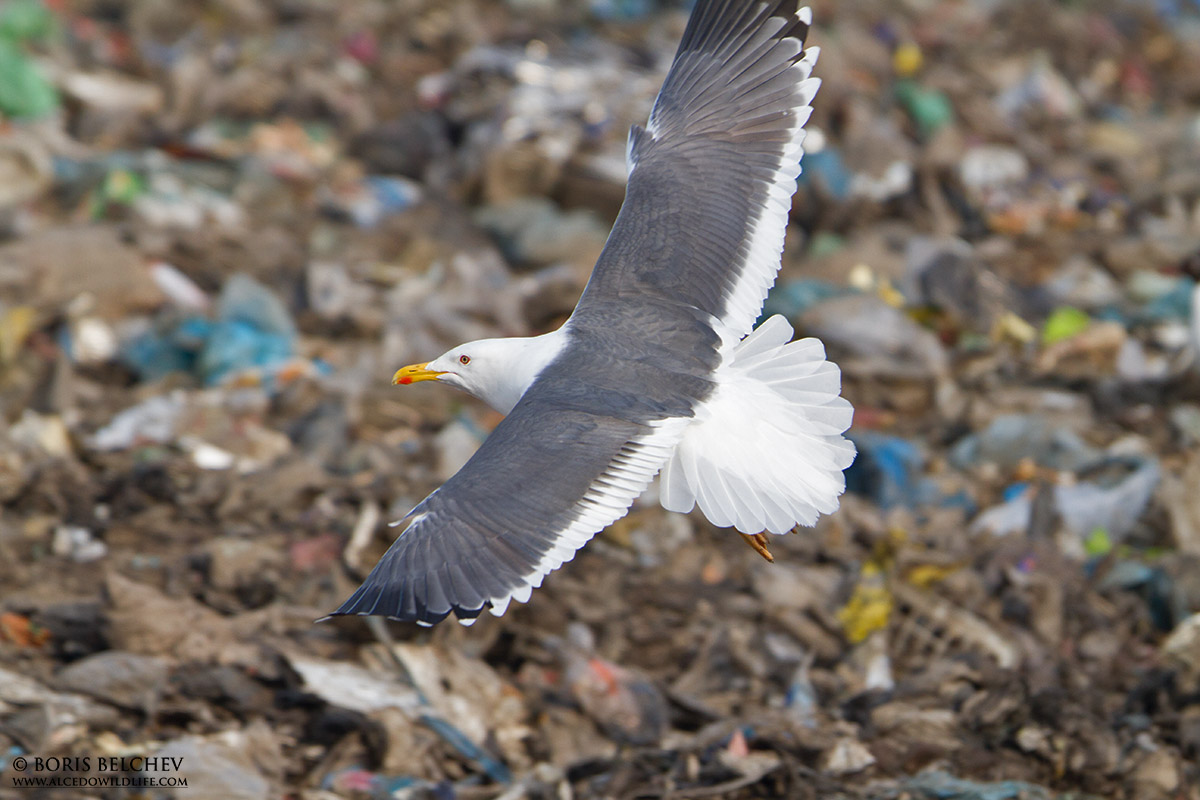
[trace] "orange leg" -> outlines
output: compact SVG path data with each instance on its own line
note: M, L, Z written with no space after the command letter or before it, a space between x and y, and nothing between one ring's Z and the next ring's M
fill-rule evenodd
M774 558L766 546L767 538L764 534L760 533L751 535L738 532L744 541L761 556L770 563L774 563Z

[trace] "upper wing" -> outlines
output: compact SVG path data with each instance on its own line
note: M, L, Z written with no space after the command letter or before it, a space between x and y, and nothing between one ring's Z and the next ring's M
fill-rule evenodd
M809 76L819 50L803 47L812 15L793 0L698 0L646 128L633 127L629 143L630 176L624 204L579 305L580 310L634 293L649 293L700 310L712 318L723 341L736 341L750 331L779 269L785 229L802 152L803 130L819 80Z
M601 369L594 380L581 378L569 353L546 369L510 414L496 428L465 466L410 513L408 525L357 590L334 614L384 615L395 619L433 624L453 611L461 621L472 621L488 606L499 616L514 598L524 603L546 575L570 559L594 534L625 514L672 452L690 415L690 399L678 390L690 383L686 377L660 383L663 391L648 391L627 369L624 389Z

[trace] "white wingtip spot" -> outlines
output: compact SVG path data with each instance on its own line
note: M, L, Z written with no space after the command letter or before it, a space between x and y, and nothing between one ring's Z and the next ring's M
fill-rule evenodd
M424 627L428 628L433 627L433 623L425 621L419 620L415 620L418 626Z
M809 106L816 95L820 87L822 82L819 77L812 77L803 81L799 86L799 102L801 106Z
M812 25L812 12L810 7L806 6L798 9L796 13L798 19L804 24L810 26Z
M811 66L815 66L818 60L821 50L820 46L814 45L805 49L805 53L803 60L808 62Z
M511 599L511 595L498 601L489 609L491 614L496 617L500 617L504 614L508 607Z
M470 627L475 624L478 619L476 616L471 618L458 618L459 624L465 627Z

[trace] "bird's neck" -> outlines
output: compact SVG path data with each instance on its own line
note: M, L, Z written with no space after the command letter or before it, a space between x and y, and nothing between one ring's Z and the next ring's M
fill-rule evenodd
M501 379L491 382L478 396L501 414L508 414L521 398L543 369L555 359L567 343L565 327L546 334L532 337L509 338L511 356L506 360L507 364Z

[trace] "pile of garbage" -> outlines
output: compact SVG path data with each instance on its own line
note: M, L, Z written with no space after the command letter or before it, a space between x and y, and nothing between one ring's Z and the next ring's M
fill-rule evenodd
M76 796L520 798L563 797L1079 798L1200 799L1200 5L1189 1L816 3L821 79L780 279L766 303L840 363L858 451L841 509L810 530L772 540L773 565L697 515L668 515L648 495L524 604L470 628L324 621L386 549L396 520L467 460L499 418L474 400L436 386L390 387L391 372L466 340L550 331L570 314L624 196L626 131L645 119L686 22L685 3L647 0L480 0L337 4L265 0L75 3L11 0L0 5L0 786L31 776L98 776L101 760L131 781Z

